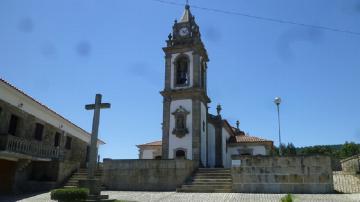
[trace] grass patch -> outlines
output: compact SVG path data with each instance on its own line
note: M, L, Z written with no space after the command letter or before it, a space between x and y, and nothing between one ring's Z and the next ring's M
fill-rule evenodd
M293 202L294 200L293 196L290 194L289 194L285 195L285 196L281 198L281 202Z

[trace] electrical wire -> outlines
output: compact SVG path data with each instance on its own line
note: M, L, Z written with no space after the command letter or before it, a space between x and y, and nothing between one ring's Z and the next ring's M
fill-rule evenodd
M234 11L229 11L220 9L210 8L193 5L190 6L193 8L208 11L220 13L245 17L264 21L268 21L278 23L294 25L299 26L325 30L330 31L343 33L360 36L360 32L356 32L354 31L341 29L318 25L309 24L305 23L301 23L293 21L278 19L275 18L258 16L250 14ZM152 0L150 1L158 2L163 4L179 6L184 6L185 4L174 2L162 0Z

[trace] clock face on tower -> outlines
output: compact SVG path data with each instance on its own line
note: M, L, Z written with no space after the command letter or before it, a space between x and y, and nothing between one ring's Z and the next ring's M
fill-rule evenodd
M179 35L181 36L185 36L189 34L189 31L187 27L182 27L179 31Z

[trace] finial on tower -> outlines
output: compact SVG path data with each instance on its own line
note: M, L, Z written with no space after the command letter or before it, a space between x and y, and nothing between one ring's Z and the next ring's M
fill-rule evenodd
M236 122L236 126L239 131L239 126L240 122L238 119Z
M186 8L188 10L190 8L188 0L186 0L185 10Z
M192 16L190 10L190 8L188 0L186 0L185 9L185 10L182 17L181 16L180 22L189 22L191 20Z
M219 116L222 109L221 105L219 103L216 108L217 112L218 117Z

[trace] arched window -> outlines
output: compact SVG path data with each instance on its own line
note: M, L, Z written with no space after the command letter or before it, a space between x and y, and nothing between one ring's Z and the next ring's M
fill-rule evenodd
M175 65L175 85L177 86L181 86L188 85L189 81L189 62L187 57L180 57L180 58L176 60Z
M184 150L180 149L176 151L175 156L177 159L185 159L186 158L186 154Z

